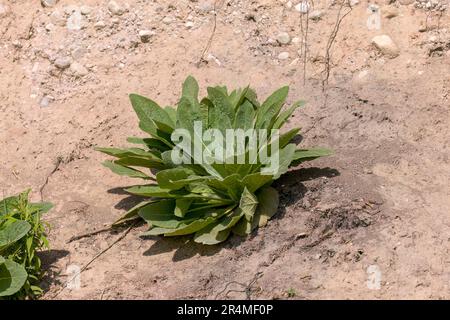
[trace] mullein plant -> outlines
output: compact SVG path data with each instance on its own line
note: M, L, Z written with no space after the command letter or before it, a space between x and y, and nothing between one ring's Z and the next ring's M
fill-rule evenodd
M332 154L330 150L321 148L307 149L298 148L292 141L299 132L299 128L293 128L281 134L277 133L297 108L303 105L303 101L296 102L287 108L282 109L290 89L286 86L275 91L264 102L260 103L254 90L249 87L228 92L225 86L207 87L207 96L199 100L199 87L195 79L190 76L183 83L181 96L177 107L160 107L156 102L136 94L130 94L131 103L139 119L139 128L150 136L144 138L130 137L127 141L141 146L130 148L95 148L100 151L114 157L103 164L117 174L145 180L145 185L138 185L125 189L128 193L149 198L125 213L113 226L117 226L141 217L148 223L149 230L142 235L180 236L192 234L195 242L211 245L225 241L231 233L243 236L250 234L255 228L264 226L277 210L279 202L278 192L270 185L290 168L303 162ZM241 132L241 141L228 133ZM206 144L206 136L215 143ZM218 141L228 144L226 150Z
M43 272L41 268L41 261L37 253L38 251L48 247L48 243L45 232L46 226L41 220L41 216L52 208L52 204L48 203L32 203L28 201L28 197L29 191L25 191L17 196L8 197L4 199L0 200L0 299L32 299L40 296L43 292L39 285Z

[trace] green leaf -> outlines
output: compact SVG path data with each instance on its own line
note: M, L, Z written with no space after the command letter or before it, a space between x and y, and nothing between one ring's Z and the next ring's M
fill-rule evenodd
M175 216L182 218L184 217L190 206L193 201L193 199L176 199L176 204L174 212Z
M177 227L183 221L176 218L173 213L175 208L175 201L170 199L171 200L163 200L151 203L147 205L139 210L139 216L149 223L151 226L155 226L165 228L169 228L173 229Z
M231 228L241 219L244 213L240 208L234 210L231 214L226 216L221 219L216 223L211 224L195 233L194 240L196 242L211 245L216 244L222 242L226 240L231 231Z
M163 132L170 134L175 127L175 123L172 120L168 113L163 109L155 102L145 97L135 94L130 94L129 96L133 107L137 115L143 126L149 128L153 131L156 125L157 128ZM164 126L160 126L157 124L164 124ZM170 127L172 130L165 130Z
M270 124L272 123L272 119L277 116L281 109L288 95L289 87L285 86L277 90L271 95L267 98L258 110L256 122L255 128L269 128Z
M234 128L236 129L240 129L247 130L253 128L254 124L255 113L256 113L252 105L249 101L246 101L238 107L234 124Z
M228 98L223 91L216 88L209 87L207 90L209 99L210 99L214 106L215 107L211 110L212 114L209 118L210 127L211 126L220 130L224 133L226 129L232 128L232 124L234 123L234 110L232 105Z
M254 174L247 175L242 179L242 183L248 190L248 191L253 193L263 186L267 184L273 180L273 176L271 175L264 175L260 173L252 173Z
M301 100L300 101L296 101L293 105L286 110L280 113L278 117L276 119L272 127L274 129L280 129L283 125L289 118L297 108L304 106L306 102Z
M156 177L158 184L161 188L175 190L180 189L188 184L196 181L200 181L204 179L204 177L197 177L192 175L195 173L188 169L184 168L172 168L174 169L169 169L161 171L157 173Z
M48 202L42 202L40 203L31 203L29 204L29 208L31 213L35 213L37 212L41 214L45 213L49 211L53 208L53 204Z
M188 76L184 82L183 84L182 93L182 97L183 97L187 98L193 102L198 102L198 98L199 88L198 84L194 77L190 76Z
M150 179L150 177L146 174L138 170L125 166L116 163L111 161L107 161L103 162L103 165L108 168L115 173L121 175L128 176L133 178L137 178Z
M252 193L245 187L240 200L239 207L242 211L247 221L252 221L255 210L258 204L258 201L255 195Z
M0 201L0 217L9 213L14 210L17 206L18 201L18 197L16 196L11 196L13 197L8 197Z
M134 220L140 217L138 214L139 210L154 201L145 201L138 204L130 209L126 212L118 219L112 224L112 227L117 227L123 224Z
M290 166L295 166L301 163L306 161L310 161L316 159L320 157L332 155L333 151L329 149L323 148L317 148L313 149L300 149L295 151L293 156L293 160Z
M0 266L0 297L5 296L10 296L18 292L26 282L28 275L24 267L17 263L13 261L5 259Z
M31 225L26 221L21 220L17 220L10 223L8 223L0 227L0 248L7 246L19 240L26 235L31 228Z
M279 203L279 195L276 189L271 187L267 187L262 189L258 192L257 197L259 203L256 210L252 223L253 229L257 226L262 227L266 225L268 221L277 211Z

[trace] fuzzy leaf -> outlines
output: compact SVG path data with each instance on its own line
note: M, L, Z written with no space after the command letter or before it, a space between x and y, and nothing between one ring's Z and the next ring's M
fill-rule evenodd
M0 227L0 248L7 246L19 240L26 235L31 228L31 225L26 221L21 220L17 220L10 223L8 223Z
M262 227L266 225L268 221L277 211L279 203L279 194L274 188L270 187L263 188L258 194L257 197L259 203L256 210L252 223L253 229L257 226Z
M150 177L146 174L138 170L125 166L116 163L111 161L107 161L103 162L103 165L108 168L115 173L121 175L130 176L128 177L137 178L150 179Z
M24 267L16 262L6 259L5 258L3 262L0 266L0 297L13 295L21 289L27 279L28 275Z

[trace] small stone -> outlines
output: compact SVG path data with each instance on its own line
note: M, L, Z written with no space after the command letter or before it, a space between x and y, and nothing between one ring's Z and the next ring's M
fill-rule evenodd
M54 29L54 25L52 23L48 23L45 27L46 30L49 31L53 30Z
M279 44L286 45L290 43L291 41L290 35L286 32L280 32L277 36L277 38L276 38Z
M299 3L295 6L295 10L301 13L307 13L309 10L310 6L308 2L306 1L304 1Z
M355 6L359 4L359 0L350 0L350 3L351 7Z
M388 19L391 19L397 16L398 16L399 12L397 8L393 6L389 6L385 8L383 8L382 12L384 17Z
M73 62L70 66L70 69L75 77L80 78L88 74L89 71L81 64L77 62Z
M65 26L66 22L66 20L64 16L60 11L56 10L51 13L50 18L51 22L55 25L61 26Z
M190 21L189 21L185 23L185 27L188 29L192 29L195 25L194 22Z
M73 58L73 59L77 60L82 58L86 53L86 50L82 47L76 47L72 49L71 54Z
M293 1L287 1L285 5L287 9L291 9L293 5L292 2Z
M43 96L40 102L40 107L44 108L49 106L50 102L50 100L48 96L44 96L44 98Z
M94 24L94 28L98 30L101 29L103 29L106 25L104 21L99 21Z
M282 52L278 55L278 59L281 60L287 60L289 57L289 53L287 52Z
M321 18L324 14L325 13L321 10L314 10L308 15L309 19L316 21L321 19Z
M378 35L380 36L375 36L372 40L372 44L384 55L390 58L394 58L398 56L400 52L398 47L388 35Z
M18 40L14 40L12 43L14 47L19 49L22 48L22 45L20 41Z
M108 10L112 13L110 14L117 15L121 15L125 12L124 8L119 5L116 1L110 1L108 4Z
M79 11L79 10L78 6L74 5L68 5L64 7L64 11L67 15L71 15L73 12L78 11Z
M300 38L299 37L296 37L292 38L291 42L294 44L296 44L300 43Z
M169 24L172 23L173 19L172 18L167 16L168 17L163 18L162 22L165 24Z
M150 38L155 34L150 30L140 30L138 34L142 42L145 43L149 42Z
M44 7L51 7L55 6L58 1L59 0L41 0L41 5Z
M9 14L10 10L8 5L5 5L0 3L0 18L5 16Z
M415 0L398 0L401 5L409 5L415 2Z
M92 8L86 5L84 5L80 7L80 10L81 14L85 15L89 15L92 11Z
M83 17L80 11L78 9L71 14L67 20L67 29L70 30L77 31L75 30L80 30L85 26L85 22Z
M60 69L64 69L68 68L71 64L71 59L68 57L58 57L54 62L55 66Z
M199 12L200 11L204 13L208 13L214 10L214 5L212 3L208 2L203 2L198 5Z

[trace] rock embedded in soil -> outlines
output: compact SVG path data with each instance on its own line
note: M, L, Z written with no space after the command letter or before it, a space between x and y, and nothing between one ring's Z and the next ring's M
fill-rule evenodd
M67 69L71 64L71 59L68 57L59 57L54 61L54 65L59 69L64 70L62 69Z
M86 5L84 5L80 7L81 14L85 15L89 15L92 11L92 8Z
M41 99L40 103L40 107L44 107L42 108L48 107L49 103L49 100L47 96L45 96Z
M185 27L188 29L192 29L194 26L194 22L190 21L189 21L185 23Z
M7 5L0 3L0 18L5 16L8 15L8 14L10 10L8 6L9 5Z
M289 53L287 52L282 52L278 55L278 59L281 60L287 60L289 57Z
M44 7L52 7L56 5L58 1L59 0L41 0L41 5Z
M324 11L320 10L314 10L308 15L309 19L316 21L322 19L320 18L324 15Z
M119 5L116 1L110 1L108 4L108 10L112 13L110 14L117 15L122 15L125 11L123 7Z
M105 26L106 28L106 25L104 21L99 21L94 24L94 28L98 30L103 29Z
M53 24L60 26L65 26L66 24L66 20L64 16L60 11L56 10L52 12L50 16L50 19Z
M393 58L397 57L400 53L399 49L392 39L387 35L378 35L380 36L375 36L372 40L372 44L384 55L389 58Z
M75 31L80 30L85 26L85 22L83 17L80 11L79 10L75 10L69 17L67 20L67 29L69 30L73 30Z
M165 24L169 24L172 23L173 19L170 17L167 17L163 18L162 22Z
M73 62L70 66L70 69L72 73L75 77L80 78L88 74L89 72L83 65L77 62Z
M149 42L150 38L155 34L150 30L140 30L138 34L139 34L139 39L140 37L141 42L145 43Z
M289 44L291 41L290 35L286 32L280 32L277 36L277 40L279 44L285 45Z

